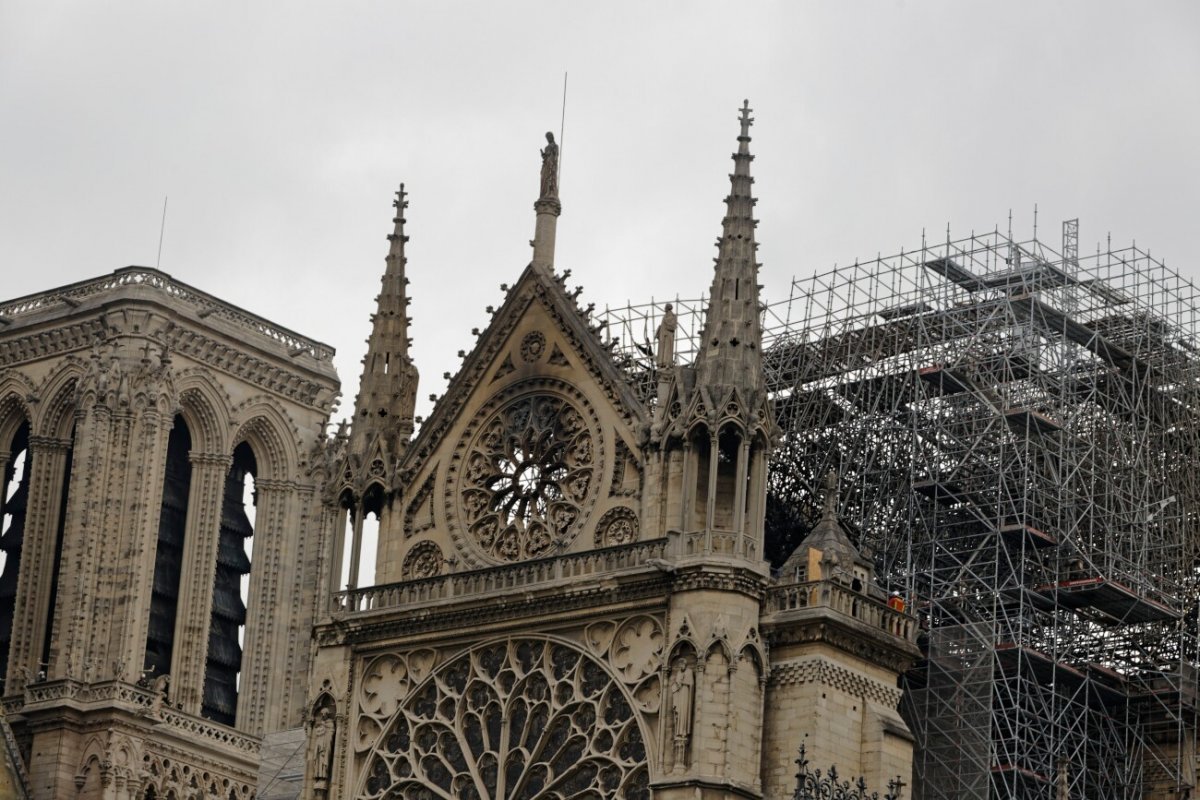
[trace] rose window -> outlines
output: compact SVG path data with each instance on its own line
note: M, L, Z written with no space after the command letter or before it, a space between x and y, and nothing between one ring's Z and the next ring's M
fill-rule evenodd
M466 452L460 492L466 526L476 544L490 557L504 562L550 554L555 546L570 543L576 533L594 483L593 436L580 411L565 398L548 395L525 395L503 406L482 426Z
M566 800L571 797L598 800L649 800L646 750L635 713L617 683L600 664L575 649L543 640L519 640L484 647L452 660L403 703L369 759L361 797L370 800L501 800Z

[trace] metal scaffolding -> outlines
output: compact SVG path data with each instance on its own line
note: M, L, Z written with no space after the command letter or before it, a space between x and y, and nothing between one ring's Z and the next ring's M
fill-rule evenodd
M1194 787L1197 709L1197 537L1200 370L1197 324L1200 307L1195 287L1136 246L1079 254L1077 221L1067 222L1059 252L1036 240L1019 242L997 231L833 269L794 284L789 298L764 308L764 355L783 440L773 460L768 536L783 556L816 521L820 477L833 468L842 475L841 517L875 561L886 588L903 591L922 618L924 659L907 674L904 712L916 737L915 798L1183 798ZM662 306L650 304L608 311L608 333L643 398L652 404L656 381L647 351ZM689 363L704 304L676 301L680 363Z

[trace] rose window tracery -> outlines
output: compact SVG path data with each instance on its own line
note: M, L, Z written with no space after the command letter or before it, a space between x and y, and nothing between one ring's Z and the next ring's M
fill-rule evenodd
M567 398L550 394L525 394L506 403L484 422L466 448L459 492L464 521L472 541L489 557L502 562L544 556L572 541L581 526L598 471L594 462L597 444L583 412Z
M368 761L361 797L365 800L427 800L459 798L466 800L565 800L572 797L599 800L649 800L646 750L636 716L620 687L599 663L575 649L544 640L516 640L483 647L450 661L402 704Z

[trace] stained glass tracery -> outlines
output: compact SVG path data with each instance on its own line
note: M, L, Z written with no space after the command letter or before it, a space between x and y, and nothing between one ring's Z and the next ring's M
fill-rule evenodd
M365 800L430 800L458 798L465 800L567 800L572 797L599 800L649 800L647 752L636 716L620 687L597 661L564 644L540 640L518 640L489 645L454 658L403 702L367 762L367 776L361 796Z
M596 442L583 413L565 397L553 394L527 394L510 401L488 418L468 444L460 489L460 499L467 529L473 542L491 558L506 562L546 555L556 546L566 546L578 532L589 497L594 491Z

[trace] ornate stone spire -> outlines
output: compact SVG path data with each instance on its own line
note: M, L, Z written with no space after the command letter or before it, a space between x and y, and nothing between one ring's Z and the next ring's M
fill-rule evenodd
M731 191L726 200L726 214L723 220L708 310L695 366L699 385L734 387L748 394L763 388L761 335L757 275L754 208L750 164L754 157L749 153L751 111L746 100L741 110L738 151L732 155L736 167L731 177Z
M368 350L363 360L363 368L351 431L350 450L359 453L365 451L378 436L382 436L389 453L395 455L405 447L412 434L418 373L409 355L407 284L405 246L408 239L404 232L404 212L408 205L406 192L402 183L393 204L396 209L393 233L388 236L390 245L376 311L372 318L372 333L367 340Z
M557 217L561 214L561 203L558 198L559 156L559 148L551 132L547 132L545 136L547 141L546 147L540 151L542 161L539 199L533 204L536 213L535 236L531 243L534 252L532 262L534 266L548 270L553 268Z

